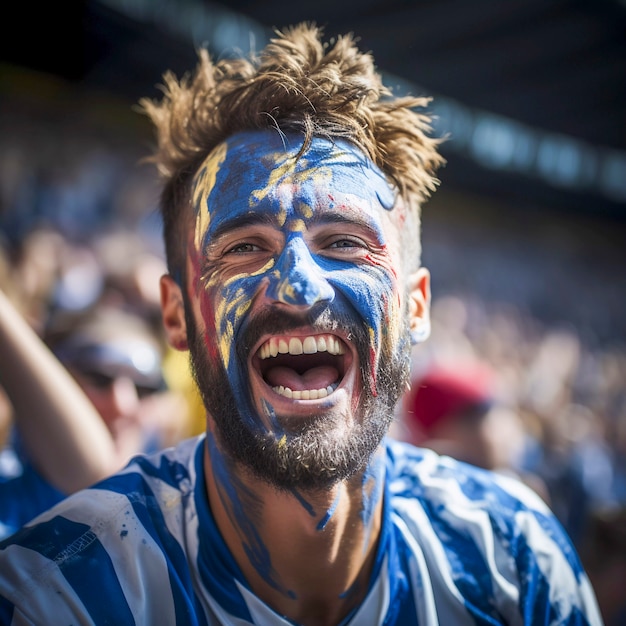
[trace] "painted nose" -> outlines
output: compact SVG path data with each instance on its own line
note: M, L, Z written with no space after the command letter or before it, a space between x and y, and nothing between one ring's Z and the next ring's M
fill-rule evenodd
M301 237L295 237L288 241L278 260L273 272L268 292L269 297L281 303L298 306L310 307L320 302L330 302L334 299L335 291L325 278L320 268L313 258L307 246Z

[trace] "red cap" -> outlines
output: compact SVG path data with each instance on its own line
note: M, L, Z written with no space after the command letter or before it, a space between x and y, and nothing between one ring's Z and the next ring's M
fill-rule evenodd
M416 421L427 433L436 424L449 417L454 416L473 408L489 404L493 398L493 374L489 368L481 364L471 364L463 363L456 367L446 366L436 366L413 380L407 403L408 418Z

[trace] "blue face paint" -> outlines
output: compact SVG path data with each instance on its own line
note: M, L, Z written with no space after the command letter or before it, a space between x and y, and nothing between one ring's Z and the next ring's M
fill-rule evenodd
M241 362L235 349L238 339L246 325L252 303L260 294L279 303L295 307L309 307L323 301L338 313L345 313L367 328L370 339L371 368L375 370L381 338L398 338L400 326L399 288L393 260L389 252L390 212L395 202L395 194L384 175L362 152L346 141L315 138L302 156L296 160L302 141L296 136L281 137L274 131L253 131L236 135L214 150L200 169L196 179L193 198L197 217L194 240L196 273L201 276L196 287L206 328L205 337L208 353L221 361L240 405L241 415L252 426L281 433L271 407L258 408L250 394L247 364ZM351 230L351 224L358 222L368 233L371 249L365 250L359 259L329 253L325 247L311 244L311 234L319 223L343 223ZM231 233L252 225L274 233L275 248L257 265L229 264ZM374 374L371 393L376 395Z
M314 518L316 514L314 509L310 502L307 501L297 490L293 489L291 492L292 496L298 501L304 510L313 518Z
M317 529L319 531L323 531L335 512L339 503L340 497L340 493L338 493L335 498L330 508L326 512L322 519L318 522Z
M263 503L260 498L229 470L228 463L216 444L213 436L209 433L207 437L207 444L215 477L215 482L224 508L230 519L233 528L237 529L244 551L251 564L265 582L275 589L290 597L295 597L292 591L286 589L278 582L276 572L272 565L269 551L262 539L258 530L261 516Z
M385 459L379 454L374 456L371 463L367 467L362 478L362 503L361 518L363 522L364 528L371 530L371 521L373 520L375 511L383 496L385 469ZM365 552L369 544L370 536L365 536L363 548Z
M312 306L318 302L323 301L331 302L334 298L334 289L325 277L320 276L316 263L300 233L289 234L283 253L279 257L272 273L270 283L267 291L268 295L278 301L295 305Z

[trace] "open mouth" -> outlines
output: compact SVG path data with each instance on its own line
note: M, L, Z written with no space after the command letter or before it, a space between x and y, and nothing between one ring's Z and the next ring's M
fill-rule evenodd
M298 400L315 400L325 398L337 389L345 375L351 355L345 342L336 335L328 334L305 336L285 336L271 337L260 346L254 358L254 364L264 381L276 393L283 397Z

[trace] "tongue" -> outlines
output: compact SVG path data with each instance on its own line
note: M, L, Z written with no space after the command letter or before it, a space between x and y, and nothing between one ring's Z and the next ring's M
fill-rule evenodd
M267 382L272 386L277 386L281 385L289 388L293 391L297 391L325 388L338 380L339 376L338 370L334 366L325 365L311 368L301 375L293 369L283 366L277 366L272 368L267 371L265 377Z

